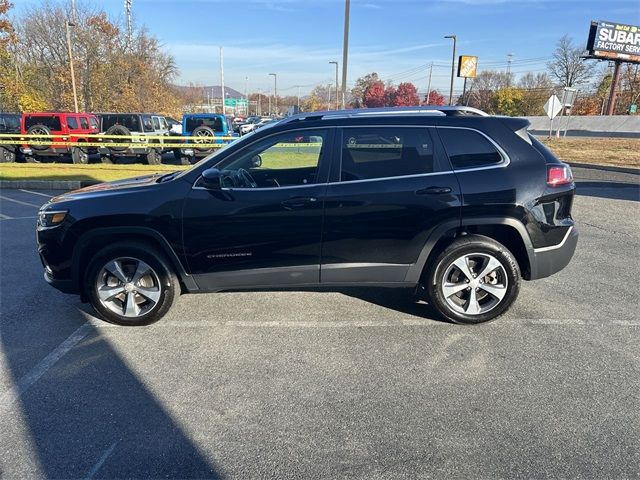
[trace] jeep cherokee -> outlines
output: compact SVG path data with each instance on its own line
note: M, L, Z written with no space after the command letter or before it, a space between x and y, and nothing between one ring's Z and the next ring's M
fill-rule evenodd
M465 107L425 107L305 113L282 120L232 143L185 171L129 179L93 186L53 198L40 209L36 236L47 282L64 292L80 294L105 320L124 325L144 325L162 318L180 292L215 292L233 289L289 288L332 288L354 285L411 288L425 297L441 316L457 323L481 323L504 313L516 299L523 279L534 280L556 273L569 263L579 238L570 213L575 189L570 168L527 132L528 120L493 116Z

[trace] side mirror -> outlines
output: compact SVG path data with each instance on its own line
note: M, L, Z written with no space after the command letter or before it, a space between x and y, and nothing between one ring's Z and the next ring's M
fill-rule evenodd
M253 156L251 160L251 162L252 168L256 168L261 167L262 163L262 159L260 155L258 154L254 156Z
M203 171L202 176L203 181L202 182L203 187L208 189L215 190L221 190L221 176L220 171L216 168L210 168Z

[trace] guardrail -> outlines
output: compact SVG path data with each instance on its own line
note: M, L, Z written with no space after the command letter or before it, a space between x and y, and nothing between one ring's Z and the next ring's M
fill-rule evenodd
M33 134L0 134L0 145L21 145L55 147L86 147L123 148L132 147L143 148L147 147L180 148L194 147L199 148L220 148L230 141L236 140L240 137L222 136L209 137L193 136L167 136L138 134L126 135L102 135L98 134L74 135L53 134L49 135ZM85 139L95 139L99 141L86 141ZM111 139L121 140L117 143ZM122 140L131 140L126 143ZM110 141L102 141L106 139Z

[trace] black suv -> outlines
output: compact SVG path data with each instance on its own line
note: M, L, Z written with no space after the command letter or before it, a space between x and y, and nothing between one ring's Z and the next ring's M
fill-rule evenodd
M22 157L19 147L20 144L21 122L22 115L18 113L10 113L0 112L0 134L17 134L15 138L9 137L0 138L9 143L0 145L0 163L8 163L13 162ZM9 142L14 142L10 144Z
M290 117L242 138L186 170L101 184L52 198L39 212L37 240L47 282L64 292L80 294L108 321L128 325L148 324L162 317L180 292L215 292L233 289L291 288L307 287L332 288L354 285L414 288L444 317L457 323L481 323L504 313L518 296L522 278L533 281L564 269L575 251L578 235L570 212L575 189L570 169L527 132L528 120L488 116L477 110L461 107L427 107L423 108L316 112Z

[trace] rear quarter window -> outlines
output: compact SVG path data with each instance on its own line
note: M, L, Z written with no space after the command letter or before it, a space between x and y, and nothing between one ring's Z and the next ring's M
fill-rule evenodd
M454 169L461 169L474 168L494 165L503 162L503 157L492 142L479 132L473 130L460 128L445 128L439 127L438 131L448 156Z

